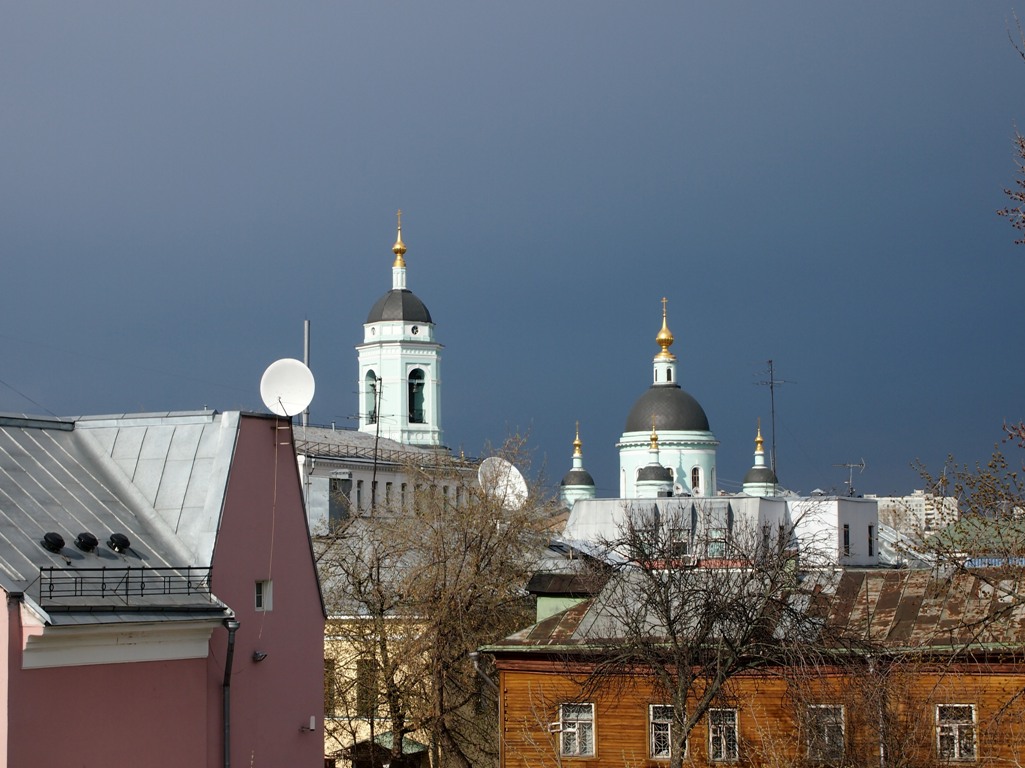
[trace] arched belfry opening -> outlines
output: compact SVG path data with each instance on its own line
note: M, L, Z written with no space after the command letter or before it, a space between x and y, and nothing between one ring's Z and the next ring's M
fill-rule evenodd
M425 418L424 402L425 398L425 375L423 369L417 368L411 371L408 378L408 419L410 424L421 424L426 423Z
M364 402L363 411L366 415L366 420L368 424L376 424L378 416L378 411L380 400L380 393L379 391L380 383L374 370L369 370L366 375L364 386Z

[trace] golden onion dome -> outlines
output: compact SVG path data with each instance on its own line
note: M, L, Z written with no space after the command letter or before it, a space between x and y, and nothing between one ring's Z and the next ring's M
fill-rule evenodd
M397 227L397 239L392 249L392 250L396 257L393 266L396 267L405 267L405 263L403 257L407 249L401 238L401 209L397 213L398 224Z
M656 356L661 359L674 359L674 355L669 351L669 347L673 344L674 338L667 325L667 315L666 310L667 298L662 298L663 310L663 320L662 327L656 337L657 344L661 347L661 352Z

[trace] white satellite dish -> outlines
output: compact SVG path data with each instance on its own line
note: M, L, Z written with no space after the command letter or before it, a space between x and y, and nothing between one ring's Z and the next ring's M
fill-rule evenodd
M305 364L298 360L290 358L283 358L272 363L265 371L261 379L260 388L262 400L268 409L279 416L291 417L305 410L313 399L315 388L314 375Z
M517 510L521 508L527 500L528 492L526 482L519 470L508 461L500 457L488 457L481 462L478 472L478 479L482 489L487 494L496 498L503 508L509 511Z

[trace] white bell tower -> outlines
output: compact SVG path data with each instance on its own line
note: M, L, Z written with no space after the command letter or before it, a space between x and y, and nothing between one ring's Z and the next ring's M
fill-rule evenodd
M440 351L443 347L435 341L433 321L427 307L406 286L405 246L401 236L401 211L398 211L398 238L392 250L395 256L392 268L392 289L378 300L372 308L364 325L364 341L357 346L359 369L359 430L410 445L442 447Z

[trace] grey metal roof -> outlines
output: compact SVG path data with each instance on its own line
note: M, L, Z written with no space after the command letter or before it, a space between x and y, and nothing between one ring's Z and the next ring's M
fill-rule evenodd
M660 433L667 430L684 431L709 431L709 423L705 412L695 398L675 384L657 384L652 386L638 398L628 415L624 432L640 432L649 431L654 427Z
M0 585L9 592L24 593L45 611L51 623L99 623L122 620L125 613L166 617L178 611L223 611L223 605L210 593L208 576L240 415L236 413L193 412L92 417L69 420L9 417L0 418ZM57 553L45 549L41 542L48 531L62 536L65 545ZM100 544L90 552L75 546L76 537L82 532L93 534ZM107 544L112 533L124 534L131 546L118 553ZM68 586L73 582L86 586L84 597Z
M476 459L469 458L461 459L452 457L446 447L422 447L403 443L357 430L315 426L296 426L293 431L297 454L356 461L372 461L376 458L380 462L399 464L414 462L421 463L432 458L448 463L461 461L476 466Z
M417 296L407 289L393 289L384 295L374 304L369 313L366 322L371 323L383 321L401 321L427 323L432 323L432 318L426 306Z

